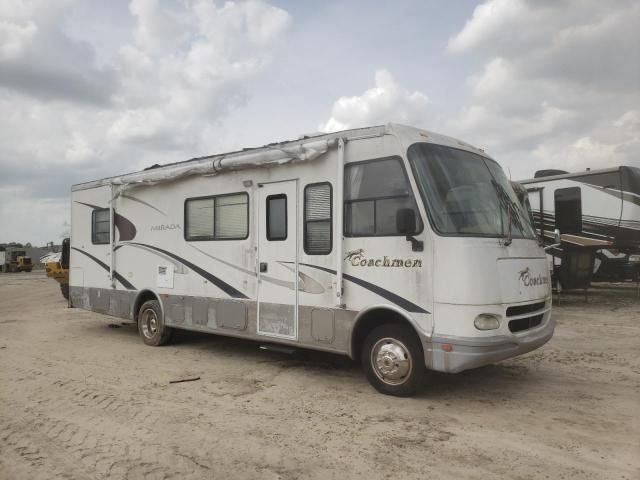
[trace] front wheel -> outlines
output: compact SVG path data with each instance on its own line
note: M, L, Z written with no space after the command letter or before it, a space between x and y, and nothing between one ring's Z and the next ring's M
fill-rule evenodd
M139 310L138 319L138 330L145 344L152 346L159 346L164 345L170 342L173 332L172 328L165 326L161 308L158 300L151 300L144 303Z
M374 329L367 336L364 342L361 357L362 366L369 381L375 389L382 393L395 396L406 397L415 394L419 389L426 370L422 347L416 334L409 326L393 324L385 324Z

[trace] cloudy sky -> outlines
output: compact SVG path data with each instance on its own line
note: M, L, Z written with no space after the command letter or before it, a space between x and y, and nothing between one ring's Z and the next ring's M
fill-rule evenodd
M58 242L68 219L70 185L163 163L286 139L321 130L332 130L397 121L456 136L487 150L516 179L529 177L539 168L554 167L575 170L622 164L640 166L640 2L633 0L497 0L477 1L411 0L237 1L191 0L0 0L0 242Z

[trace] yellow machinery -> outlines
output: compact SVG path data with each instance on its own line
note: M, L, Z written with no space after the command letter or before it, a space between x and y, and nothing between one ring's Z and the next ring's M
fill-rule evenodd
M33 265L29 256L27 256L25 251L21 249L12 247L8 247L5 252L0 252L0 266L3 272L31 272Z
M65 299L69 299L69 248L70 244L68 238L63 240L61 257L59 261L50 261L45 264L47 277L53 278L55 280L60 283L61 292Z

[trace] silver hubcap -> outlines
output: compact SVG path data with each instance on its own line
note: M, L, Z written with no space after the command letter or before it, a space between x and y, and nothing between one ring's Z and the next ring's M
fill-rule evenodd
M152 338L156 333L159 328L157 315L153 309L150 308L145 310L142 314L142 319L141 323L143 335L147 338Z
M397 339L389 338L382 338L374 346L371 353L371 365L378 378L385 383L391 385L399 385L405 382L408 378L412 370L412 360L408 350L404 344Z

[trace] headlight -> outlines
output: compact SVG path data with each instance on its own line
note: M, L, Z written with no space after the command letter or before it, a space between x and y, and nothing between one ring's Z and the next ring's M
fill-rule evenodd
M495 315L489 314L479 314L474 321L474 325L477 329L482 330L490 330L499 328L500 322L499 318Z

